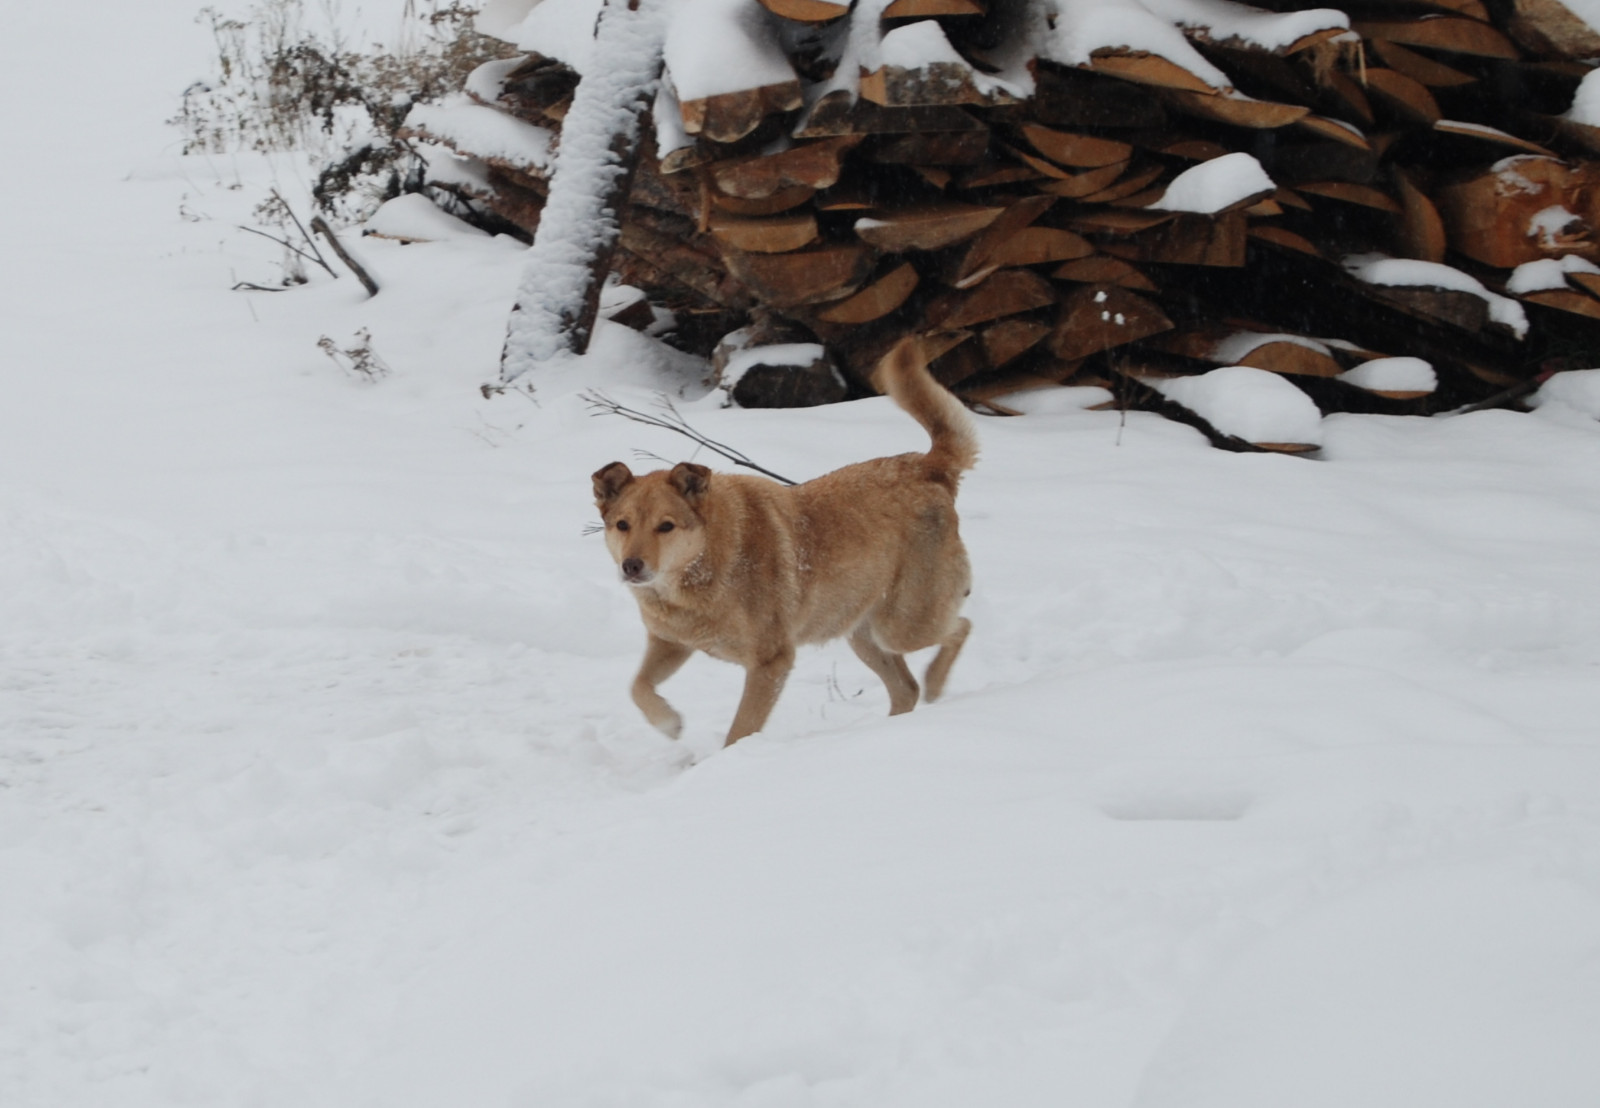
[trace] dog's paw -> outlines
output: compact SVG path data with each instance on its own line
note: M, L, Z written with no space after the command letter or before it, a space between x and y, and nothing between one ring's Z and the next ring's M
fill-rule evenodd
M652 722L654 726L670 739L677 740L681 737L683 722L681 714L669 708L665 714Z

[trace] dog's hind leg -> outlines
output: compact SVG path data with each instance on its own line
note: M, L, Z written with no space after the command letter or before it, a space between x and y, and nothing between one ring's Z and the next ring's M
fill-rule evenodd
M724 745L730 745L748 735L761 730L781 693L794 661L794 651L791 646L767 661L746 667L746 677L742 697Z
M950 670L971 630L971 621L964 617L959 619L953 632L941 641L938 651L925 674L926 697L929 702L937 700L942 694Z
M694 652L692 648L650 634L644 658L632 686L632 698L651 725L676 740L681 733L682 718L656 690L656 686L674 674Z
M919 689L902 655L885 650L875 641L868 622L862 622L850 635L849 642L858 657L883 681L890 696L890 715L908 712L917 704Z

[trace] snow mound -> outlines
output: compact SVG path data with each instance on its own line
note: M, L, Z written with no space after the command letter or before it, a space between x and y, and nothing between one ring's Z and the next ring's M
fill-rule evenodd
M1339 375L1339 379L1361 388L1377 391L1407 391L1430 392L1437 387L1437 375L1430 363L1418 357L1387 357L1370 360Z
M1506 284L1507 291L1518 296L1540 291L1564 289L1569 288L1565 274L1577 272L1600 274L1600 267L1576 255L1567 255L1558 259L1539 259L1516 266Z
M1422 287L1464 292L1485 300L1492 320L1508 328L1519 338L1526 336L1528 325L1526 315L1521 305L1514 300L1491 292L1480 282L1464 272L1442 264L1411 259L1397 259L1378 254L1348 255L1344 260L1344 268L1358 279L1369 284L1400 287Z
M514 22L508 18L496 20L488 10L478 16L479 25L483 27L485 16L490 16L490 23L502 29L490 32L518 47L563 62L581 74L588 73L594 60L597 26L605 0L539 0L522 19ZM522 4L508 3L500 6L510 11Z
M795 81L795 74L781 47L774 18L757 0L690 0L674 10L666 37L664 52L666 66L680 102Z
M1528 400L1529 407L1538 407L1549 404L1561 404L1600 420L1600 368L1557 373L1542 385Z
M1066 65L1089 65L1096 50L1110 50L1154 54L1186 70L1211 87L1219 90L1232 89L1229 77L1199 54L1168 14L1159 14L1140 0L1045 0L1044 7L1049 23L1040 38L1040 57Z
M827 358L824 346L814 343L790 343L753 346L744 349L730 357L723 371L721 383L722 387L730 389L751 369L758 365L781 367L803 367L812 365Z
M508 114L459 96L441 104L418 104L411 108L405 120L405 126L442 142L457 150L487 160L502 161L516 168L546 175L553 166L553 133L547 129L519 120Z
M426 197L417 192L393 198L383 203L366 222L363 229L368 233L405 241L440 241L452 239L489 237L486 232L442 210Z
M1600 126L1600 70L1592 70L1583 77L1574 93L1572 104L1562 117L1574 123L1591 126Z
M1258 161L1247 153L1238 152L1224 155L1196 165L1178 175L1168 186L1163 196L1149 206L1153 209L1204 214L1216 213L1253 196L1271 192L1277 188Z
M1487 863L1380 883L1292 920L1245 950L1198 992L1159 1049L1145 1074L1134 1108L1342 1108L1414 1108L1419 1105L1490 1108L1519 1103L1564 1108L1589 1104L1600 1079L1600 1055L1587 1040L1600 1018L1599 898L1573 881L1527 877Z
M463 90L473 98L491 104L503 93L505 79L514 70L528 60L526 56L515 56L510 58L496 59L483 63L469 73L463 84Z
M1285 48L1304 37L1319 31L1334 29L1349 30L1349 16L1342 11L1324 8L1274 13L1230 0L1142 0L1144 6L1156 14L1216 42L1232 42L1273 50Z
M1219 431L1255 443L1286 443L1321 444L1321 413L1306 394L1276 374L1250 367L1231 365L1194 376L1150 380L1146 382L1168 398L1198 414Z

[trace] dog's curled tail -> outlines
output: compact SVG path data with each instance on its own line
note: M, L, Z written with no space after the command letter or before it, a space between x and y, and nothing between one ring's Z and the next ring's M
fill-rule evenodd
M926 456L930 477L954 488L958 484L961 473L973 467L978 457L979 445L972 418L960 401L929 374L918 340L906 337L881 359L874 372L874 383L927 430L933 444Z

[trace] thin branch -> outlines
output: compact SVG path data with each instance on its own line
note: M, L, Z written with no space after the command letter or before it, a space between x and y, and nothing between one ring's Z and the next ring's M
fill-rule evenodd
M654 415L626 407L597 390L590 390L582 395L594 415L608 414L620 416L635 422L672 431L690 438L701 446L722 456L738 466L754 470L783 484L793 486L795 482L760 465L741 452L705 436L690 426L668 398L662 397L658 401L665 415Z
M314 238L294 213L293 209L275 189L270 190L270 194L277 202L284 212L295 225L315 256L315 260L328 272L336 278L338 275L322 256L315 244ZM313 220L314 227L317 220Z
M236 224L238 229L264 237L296 254L305 259L321 266L334 277L338 277L337 272L332 269L319 254L309 254L287 240L258 229Z
M355 261L343 246L331 228L321 216L316 216L311 223L312 228L324 236L337 256L355 275L371 296L376 296L379 291L379 286L361 265Z

